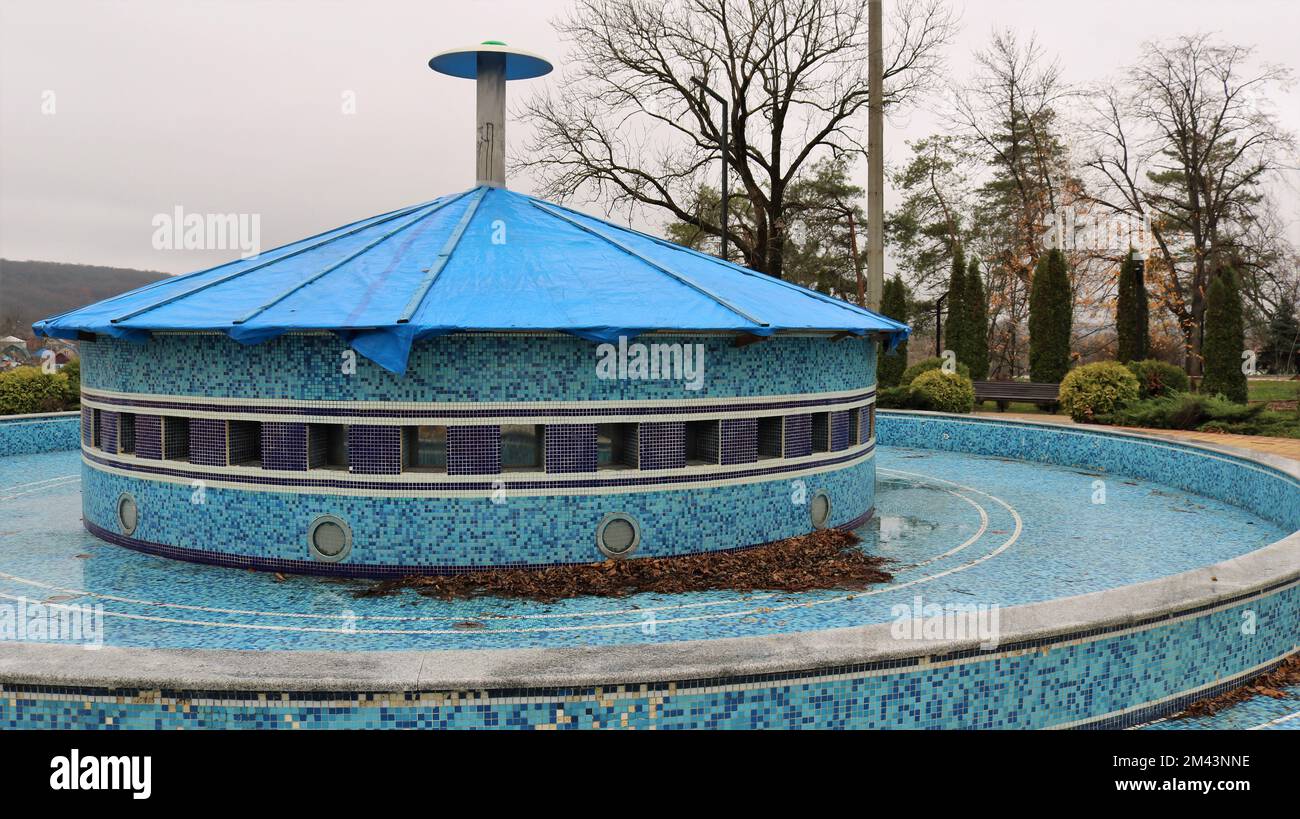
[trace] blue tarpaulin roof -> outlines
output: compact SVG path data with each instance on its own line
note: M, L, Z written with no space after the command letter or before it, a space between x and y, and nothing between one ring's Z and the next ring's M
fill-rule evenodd
M561 331L598 342L662 330L732 331L764 336L780 331L812 330L885 335L892 346L908 336L907 326L862 308L708 255L529 196L499 188L481 187L354 223L261 254L182 276L172 277L32 325L39 335L72 339L85 332L142 341L153 331L220 331L243 343L258 343L290 331L327 330L339 333L360 353L393 372L404 373L411 344L417 339L460 331Z

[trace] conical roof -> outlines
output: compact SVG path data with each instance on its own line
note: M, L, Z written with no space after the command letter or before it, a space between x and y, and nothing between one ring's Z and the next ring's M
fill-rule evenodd
M85 332L140 340L153 331L218 331L251 345L291 331L326 330L338 332L359 352L391 371L404 373L410 348L416 339L461 331L562 331L591 340L610 341L651 331L733 331L765 336L780 331L812 330L886 335L892 345L909 334L905 325L848 303L663 240L504 188L481 187L360 221L248 258L166 280L36 323L32 328L41 335L71 339Z

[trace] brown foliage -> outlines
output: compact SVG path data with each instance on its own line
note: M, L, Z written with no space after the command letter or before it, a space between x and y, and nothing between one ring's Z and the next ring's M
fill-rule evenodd
M752 548L675 557L651 557L535 568L501 568L438 576L414 576L378 582L354 595L358 597L383 596L408 588L422 595L443 599L465 599L485 596L523 598L546 602L582 596L620 597L645 592L669 594L723 589L737 591L773 590L794 592L821 589L858 590L893 579L882 567L886 559L868 554L858 547L861 538L851 532L828 529Z
M1300 684L1300 653L1291 656L1270 672L1254 678L1247 684L1206 699L1195 702L1175 717L1177 718L1188 717L1211 716L1228 707L1260 695L1282 699L1289 696L1282 688Z

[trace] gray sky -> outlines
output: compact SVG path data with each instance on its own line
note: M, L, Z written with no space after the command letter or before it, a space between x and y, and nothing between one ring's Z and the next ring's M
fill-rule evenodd
M152 218L179 205L188 213L259 213L264 250L356 219L472 186L473 83L436 75L425 66L430 55L447 48L496 38L561 62L564 50L548 23L569 0L480 0L397 2L119 0L106 2L0 0L0 256L156 269L182 273L231 259L234 251L155 250ZM1099 80L1133 59L1142 40L1178 33L1210 30L1236 42L1254 44L1268 61L1300 68L1300 3L1295 0L1098 0L1068 5L1037 0L954 0L963 17L963 31L949 54L951 76L961 77L995 25L1036 31L1046 50L1059 54L1069 81ZM904 158L904 142L937 130L936 115L918 110L887 129L887 162ZM1286 126L1300 132L1300 90L1276 99ZM1293 190L1285 200L1294 235L1300 222ZM518 98L544 79L510 84L513 101ZM342 114L343 92L355 93L356 115ZM515 177L511 187L528 192L528 179ZM514 126L509 142L520 145L522 126Z

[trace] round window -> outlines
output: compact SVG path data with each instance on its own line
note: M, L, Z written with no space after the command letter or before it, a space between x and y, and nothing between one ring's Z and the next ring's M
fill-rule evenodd
M599 550L609 558L625 558L636 549L640 540L640 529L634 518L622 513L610 513L603 517L597 528L596 539Z
M810 501L810 516L813 527L818 530L826 528L831 515L832 506L829 494L823 490L818 490Z
M345 521L333 515L324 515L315 519L309 528L307 539L312 556L317 560L327 562L336 562L348 557L352 544L352 532Z
M124 493L118 498L117 509L117 514L120 530L125 535L132 535L138 526L139 512L135 499L128 493Z

